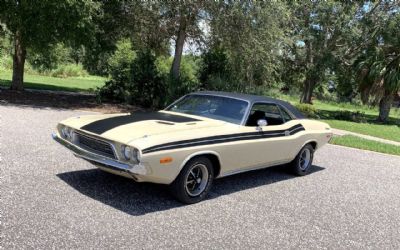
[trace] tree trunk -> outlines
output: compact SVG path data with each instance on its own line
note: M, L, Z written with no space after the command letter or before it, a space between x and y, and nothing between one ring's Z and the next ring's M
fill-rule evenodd
M305 40L306 54L306 67L308 71L306 74L306 79L304 80L303 87L303 92L300 101L302 103L306 103L311 104L312 102L312 96L314 87L316 82L318 82L314 79L312 71L311 71L314 67L313 46L312 42L308 40ZM308 17L307 16L306 23L308 26L309 21Z
M315 79L311 79L307 76L303 84L303 92L300 101L302 103L312 104L312 97L313 91L316 81Z
M21 35L19 31L17 31L15 35L15 39L14 41L15 45L13 59L13 70L12 83L10 89L13 90L23 90L24 88L23 83L24 71L24 67L26 56L26 49L23 44Z
M366 86L368 87L365 87L361 89L360 90L360 97L363 105L368 105L369 103L369 98L370 94L371 86Z
M392 92L386 90L384 95L381 99L379 103L379 112L378 121L385 123L388 121L390 111L393 100L393 93L390 93Z
M183 50L184 45L186 38L186 28L187 26L186 21L186 17L182 15L180 19L179 29L175 43L175 50L173 62L171 68L171 74L172 76L175 80L179 79L180 73L180 67Z

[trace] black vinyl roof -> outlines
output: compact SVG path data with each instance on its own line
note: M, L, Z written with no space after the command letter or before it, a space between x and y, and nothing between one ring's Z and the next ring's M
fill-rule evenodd
M294 115L296 119L302 119L306 118L304 114L303 114L296 108L288 102L273 98L269 97L254 95L244 94L240 93L236 93L217 91L198 91L190 94L205 95L211 95L227 97L231 98L240 99L249 102L251 107L254 103L263 102L274 103L279 105L285 108Z

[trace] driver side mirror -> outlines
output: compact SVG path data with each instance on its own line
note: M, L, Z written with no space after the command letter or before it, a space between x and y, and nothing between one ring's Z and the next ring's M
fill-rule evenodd
M260 119L257 121L258 129L263 129L261 128L268 125L268 124L266 120L264 119Z

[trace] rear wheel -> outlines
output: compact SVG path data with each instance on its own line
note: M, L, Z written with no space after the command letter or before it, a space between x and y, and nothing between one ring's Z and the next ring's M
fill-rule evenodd
M206 157L197 157L190 160L183 168L178 176L175 180L170 186L171 191L172 195L180 201L187 204L191 204L196 203L205 199L211 186L214 177L214 173L212 164L210 160Z
M291 168L294 174L301 176L303 176L309 173L311 169L313 159L314 151L315 151L312 145L308 144L306 144L300 151L296 157L291 163Z

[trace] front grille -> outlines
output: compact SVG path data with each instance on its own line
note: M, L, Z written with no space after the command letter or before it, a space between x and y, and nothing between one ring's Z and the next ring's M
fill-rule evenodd
M116 159L116 157L113 149L110 143L100 140L94 138L89 136L84 135L80 133L76 133L76 142L79 146L88 150L94 153L102 155L111 158Z

